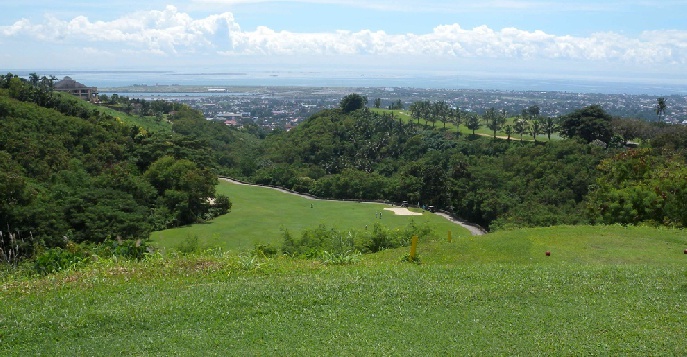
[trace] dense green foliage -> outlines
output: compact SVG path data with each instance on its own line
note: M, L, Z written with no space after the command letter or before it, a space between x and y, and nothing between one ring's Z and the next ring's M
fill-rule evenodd
M601 174L598 178L594 189L589 196L589 209L592 216L600 223L644 224L683 227L687 227L687 171L683 158L676 156L667 156L657 155L650 149L641 149L621 153L609 159L603 161L599 168Z
M375 223L370 229L341 231L321 225L316 228L303 230L300 237L295 237L288 230L284 230L281 251L286 254L294 256L302 256L307 258L320 257L324 252L340 255L344 255L352 252L373 253L388 249L396 248L409 245L412 235L421 238L429 238L431 231L430 226L418 226L412 221L405 228L393 230L387 228L379 223Z
M320 112L292 131L272 134L264 140L264 151L256 157L256 166L241 172L244 178L261 184L276 185L322 197L345 199L376 199L397 202L406 201L424 207L433 206L450 211L468 220L492 229L598 222L636 224L649 221L672 226L683 226L682 219L655 209L650 218L639 215L632 218L607 213L602 220L598 209L593 208L600 200L608 199L598 187L608 169L598 165L604 160L629 150L624 144L638 146L631 140L640 141L644 147L662 148L652 153L661 162L670 161L675 169L684 163L687 133L683 127L610 117L600 106L595 105L580 109L559 118L542 118L536 105L523 109L523 113L506 124L505 114L493 108L481 116L449 108L442 102L414 102L410 107L410 119L397 118L383 111L371 111L365 108L346 113L340 110L327 110ZM446 121L455 125L465 124L473 132L482 125L483 120L492 132L492 139L476 135L468 135L445 128ZM677 212L682 198L676 188L661 191L671 203L669 210ZM536 141L540 133L549 136L557 131L568 140ZM534 142L510 141L510 133L532 136ZM637 207L648 204L647 197L629 197ZM509 140L497 140L497 130L506 130ZM444 128L434 129L436 120L444 122ZM625 190L624 195L640 195L636 190ZM596 190L594 196L588 197L590 186Z
M588 142L598 140L607 144L609 143L613 134L611 125L612 117L608 114L598 105L593 105L575 111L562 117L560 127L561 135L568 138L580 138Z
M345 113L349 113L355 110L361 109L365 107L368 101L366 97L354 93L346 96L340 101L340 109Z
M217 180L212 170L214 162L206 159L210 150L203 142L181 134L147 132L139 127L125 125L121 120L79 100L27 82L9 74L0 80L0 169L0 230L5 232L0 241L2 259L7 260L10 249L14 255L30 255L37 248L63 246L68 242L102 242L109 239L146 239L151 231L199 221L227 211L232 204L226 199L220 200L222 207L210 204L207 199L215 196L214 190ZM19 243L11 247L8 240L11 231ZM188 119L180 117L181 122Z
M51 80L43 78L30 83L10 74L1 77L0 116L0 177L2 226L19 234L24 241L24 250L31 251L33 244L62 247L66 241L102 241L117 237L129 239L146 238L151 231L201 221L228 212L232 203L225 196L211 202L217 173L268 185L274 185L327 198L389 201L443 209L490 229L598 222L631 224L646 223L684 226L684 219L680 218L681 189L652 181L654 196L636 187L647 187L646 178L623 178L631 181L605 180L616 161L603 161L625 150L622 144L634 140L665 150L651 153L667 172L679 171L687 144L687 130L612 118L598 106L583 108L557 120L540 118L537 105L524 109L521 116L506 119L506 113L492 108L481 116L449 107L446 102L417 102L409 107L412 120L365 108L366 98L353 93L341 99L340 108L319 112L290 132L278 131L265 135L250 126L239 131L204 119L200 113L183 106L115 97L101 97L104 104L135 115L153 115L172 130L150 131L122 120L85 102L51 91ZM484 124L491 129L492 139L451 130L462 124L474 131ZM537 143L538 134L550 135L558 129L566 139ZM534 142L509 140L511 133L532 135ZM508 134L508 140L496 139L502 129ZM666 152L678 153L669 159L662 156ZM435 129L437 120L444 124Z
M405 201L422 206L435 206L451 211L464 218L488 227L541 226L587 222L583 202L589 188L596 180L596 165L608 155L608 151L573 140L553 141L543 144L497 140L476 136L465 136L455 132L429 129L414 122L404 122L389 116L364 109L345 114L337 110L322 111L290 132L272 135L265 140L265 154L259 161L261 166L245 177L258 183L276 185L323 197L357 199L384 199L399 203Z

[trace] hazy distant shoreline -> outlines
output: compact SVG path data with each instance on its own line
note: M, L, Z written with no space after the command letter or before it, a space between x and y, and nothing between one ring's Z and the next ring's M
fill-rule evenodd
M186 91L190 87L206 88L211 87L229 88L248 87L308 87L331 88L382 88L387 87L433 89L471 89L513 91L539 91L612 94L687 95L687 83L640 79L609 80L572 78L568 79L552 78L530 78L507 76L427 72L414 73L394 72L385 73L345 71L285 70L261 71L231 71L192 69L186 71L162 70L12 70L8 71L23 77L34 71L40 75L54 75L59 78L70 76L79 82L98 87L102 91L114 92L129 91L163 92L180 91L168 87L183 87ZM192 93L202 89L192 89Z

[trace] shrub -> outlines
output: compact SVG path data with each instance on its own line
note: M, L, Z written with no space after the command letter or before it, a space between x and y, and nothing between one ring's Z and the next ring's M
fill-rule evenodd
M256 256L267 257L271 257L275 256L279 252L277 248L269 244L256 244L252 252L252 254Z
M191 254L200 252L201 250L199 239L197 235L188 235L176 248L180 253L185 254Z
M329 265L348 265L356 263L361 259L362 254L358 251L347 251L343 253L331 253L326 251L322 251L318 259L324 264Z
M232 207L232 203L228 197L220 194L221 195L217 195L209 210L209 215L213 218L222 215L226 214L230 211Z
M58 247L48 249L38 254L34 260L34 267L37 273L44 275L55 273L67 269L75 268L86 264L89 260L89 255L82 248L74 249L71 247L81 247L75 244L67 249L63 249Z
M431 235L431 229L428 225L418 226L413 221L403 229L391 230L376 222L372 230L359 231L355 230L343 232L321 225L313 229L307 229L303 231L300 238L294 238L288 230L284 230L283 237L282 252L285 254L329 261L345 261L360 253L374 253L386 249L390 249L409 245L412 236L425 237Z

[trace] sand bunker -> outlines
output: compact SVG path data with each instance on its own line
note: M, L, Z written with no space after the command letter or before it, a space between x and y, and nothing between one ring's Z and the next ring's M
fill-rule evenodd
M411 211L407 208L403 207L399 208L393 207L395 208L384 208L384 210L395 212L393 213L397 215L408 216L413 216L422 215L422 213L415 212Z

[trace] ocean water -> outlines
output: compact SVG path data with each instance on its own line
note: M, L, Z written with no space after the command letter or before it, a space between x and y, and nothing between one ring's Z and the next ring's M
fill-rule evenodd
M406 73L402 72L372 73L364 73L345 71L311 71L285 70L265 71L255 70L231 72L162 70L158 71L127 71L49 70L17 70L9 72L25 77L33 71L41 75L55 75L59 80L67 75L82 83L101 88L121 87L135 85L149 85L246 86L289 86L312 87L394 87L440 89L472 89L518 91L551 91L581 93L626 94L671 95L687 95L687 84L635 82L631 80L613 81L583 79L537 78L509 77L505 76L423 72Z

